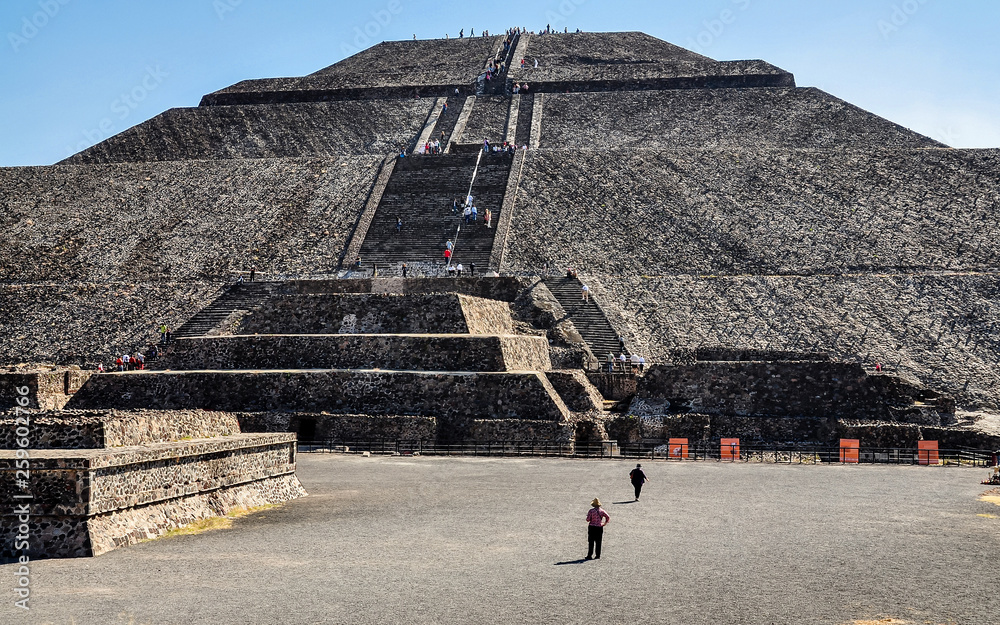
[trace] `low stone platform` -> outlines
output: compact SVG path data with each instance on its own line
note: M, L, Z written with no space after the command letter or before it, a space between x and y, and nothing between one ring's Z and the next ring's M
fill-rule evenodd
M133 446L187 439L207 438L237 434L242 430L237 418L229 413L192 410L158 411L154 410L58 410L30 413L27 437L32 450L55 449L88 449ZM13 410L5 414L0 412L0 450L16 448L18 436Z
M28 553L31 558L92 556L141 541L202 518L224 514L234 508L280 503L306 494L295 476L295 436L291 434L235 434L228 436L107 449L32 450L30 460L30 489L23 489L16 484L15 450L0 450L0 499L26 504L30 512ZM5 507L0 525L0 559L10 559L25 552L13 552L22 523L13 507ZM30 501L13 498L30 493Z
M274 295L241 317L232 320L230 328L222 328L222 333L243 334L468 334L511 334L512 330L509 304L503 301L454 293L360 293L319 292ZM300 285L292 284L287 288L295 288ZM441 287L450 286L446 281Z
M424 334L326 334L322 335L266 335L203 337L177 340L170 348L169 354L155 362L155 369L187 370L294 369L384 369L422 371L447 369L457 371L485 372L490 371L545 371L551 368L547 340L543 336Z
M303 411L381 415L404 414L466 419L521 419L565 421L570 412L543 373L537 371L500 373L434 372L370 370L263 370L259 371L204 371L162 372L141 371L99 374L92 377L66 407L78 409L102 408L179 410L194 409L233 411Z
M848 418L906 422L939 426L954 421L955 406L954 399L892 375L869 375L860 364L824 361L693 362L689 364L652 366L640 380L630 411L639 415L653 415L692 411L705 413L753 416Z
M62 408L70 398L86 381L93 372L77 368L54 367L46 367L45 370L20 370L0 371L0 410L15 407L14 399L23 395L16 390L26 386L29 404L25 407L35 409L49 410Z

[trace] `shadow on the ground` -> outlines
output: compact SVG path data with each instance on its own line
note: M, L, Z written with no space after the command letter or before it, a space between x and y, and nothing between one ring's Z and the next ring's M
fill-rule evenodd
M585 558L580 559L571 561L566 561L554 563L554 565L558 566L562 565L579 564L589 561Z
M612 502L612 505L621 505L637 503L637 501L631 500L627 500L629 501Z

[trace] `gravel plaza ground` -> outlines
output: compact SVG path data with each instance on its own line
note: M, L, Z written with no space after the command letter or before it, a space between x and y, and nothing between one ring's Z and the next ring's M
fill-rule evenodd
M6 579L0 623L98 624L501 623L845 624L891 618L893 623L1000 624L1000 507L978 499L987 469L893 466L824 466L644 462L650 481L636 504L626 475L635 463L617 460L362 457L350 455L299 454L299 475L310 496L236 521L232 529L152 541L90 559L38 561L32 565L30 613L14 608L14 565L0 566L0 579ZM586 561L585 514L596 495L610 514L602 560Z

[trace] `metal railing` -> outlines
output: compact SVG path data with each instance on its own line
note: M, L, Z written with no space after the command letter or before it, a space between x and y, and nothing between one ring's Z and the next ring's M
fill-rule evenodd
M738 462L792 464L883 464L984 467L991 466L995 461L993 452L964 448L955 449L921 450L913 448L879 448L871 447L847 450L837 446L774 445L758 446L740 444L726 448L717 443L710 445L685 445L671 450L668 445L658 441L644 443L621 443L618 448L622 457L679 462Z
M612 440L581 443L557 443L546 441L471 441L446 444L432 441L383 439L361 440L326 440L298 441L299 452L355 454L368 452L373 455L412 455L510 457L522 456L639 459L670 462L728 462L790 464L879 464L982 467L992 466L996 460L994 452L964 448L929 451L910 448L863 448L846 451L838 447L802 446L756 446L742 445L724 448L720 444L674 446L673 454L669 445L659 441L620 443Z

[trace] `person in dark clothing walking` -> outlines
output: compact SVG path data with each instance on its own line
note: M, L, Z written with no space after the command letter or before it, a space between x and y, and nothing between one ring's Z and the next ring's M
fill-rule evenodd
M638 501L640 496L641 490L643 485L648 479L642 470L641 464L637 464L635 469L632 470L629 475L631 482L634 488L635 497L635 501Z
M604 526L611 520L606 511L601 508L601 502L596 498L591 502L592 508L588 512L586 518L588 525L588 554L585 560L600 559L601 554Z
M408 268L407 263L402 263L402 268L401 266L402 271L402 275L405 279L408 275Z
M256 270L256 266L252 265L250 269L249 275L249 279L250 283L255 281Z

